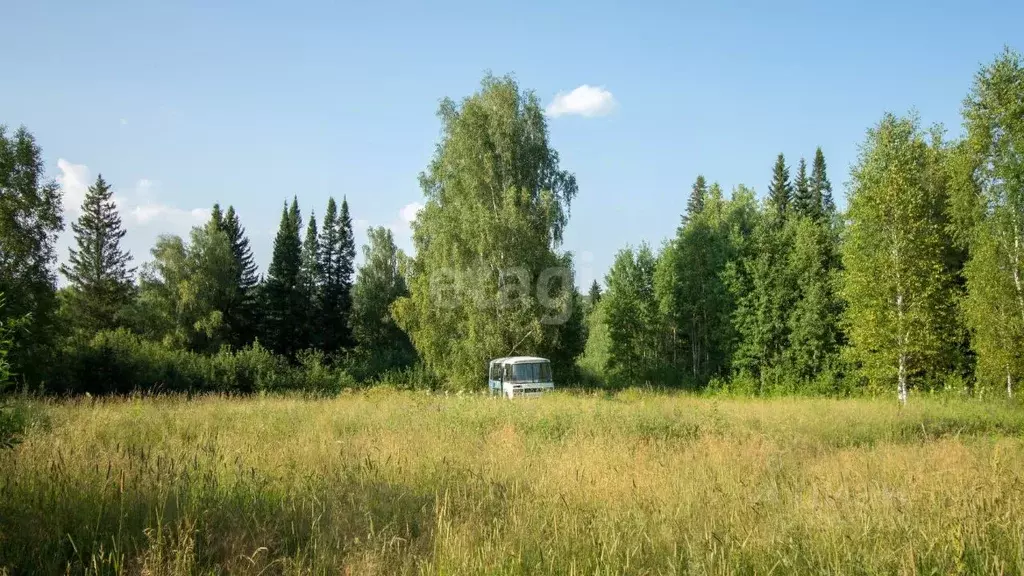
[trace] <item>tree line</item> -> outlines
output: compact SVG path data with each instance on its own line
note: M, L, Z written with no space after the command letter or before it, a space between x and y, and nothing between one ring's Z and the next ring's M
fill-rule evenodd
M61 382L112 374L142 387L173 381L190 388L208 381L275 387L275 382L375 381L409 369L450 387L481 387L489 358L531 353L551 358L559 382L619 385L649 384L698 390L721 387L745 393L893 391L905 402L910 388L1004 389L1011 396L1024 370L1024 246L1024 72L1019 55L1008 49L978 73L963 105L964 137L948 141L941 126L923 127L919 117L887 114L868 131L848 181L846 210L839 212L822 149L792 164L778 154L764 199L742 184L726 195L719 185L699 175L690 187L679 229L656 250L647 245L620 250L604 281L581 294L575 284L572 253L561 246L578 185L550 144L546 118L537 97L510 77L485 77L478 91L460 102L444 99L437 111L443 131L434 156L419 178L426 205L413 224L414 258L401 253L387 228L372 228L358 271L349 205L330 199L320 221L312 209L304 221L297 197L284 205L266 276L258 271L239 214L214 205L209 220L185 237L162 236L141 268L119 244L125 234L110 185L100 176L90 188L72 228L76 243L59 269L53 243L63 227L60 189L45 177L39 148L29 131L0 129L0 283L3 328L16 326L7 358L19 380L55 390L84 390ZM165 358L166 369L144 371L121 356ZM58 270L68 286L56 289Z
M727 199L719 186L698 175L676 234L655 253L648 245L620 250L605 280L606 292L595 283L590 292L595 305L588 318L591 336L582 365L624 382L672 383L696 389L721 386L749 392L891 390L905 403L909 388L1003 389L1010 397L1024 372L1024 269L1024 73L1019 55L1008 49L978 73L963 106L964 138L947 141L942 126L923 127L918 117L887 114L868 133L850 175L847 212L837 213L822 149L815 150L808 175L805 158L799 159L794 176L782 153L776 159L766 197L759 203L750 189L739 185Z
M26 128L9 135L0 129L2 187L0 236L4 327L18 326L9 355L11 369L24 382L72 391L107 390L101 383L67 386L68 372L53 369L93 346L110 346L113 331L137 343L151 343L200 356L256 350L257 356L267 353L295 362L303 355L317 354L319 364L344 366L350 374L370 375L411 366L417 358L406 335L395 326L389 311L392 302L407 292L403 271L407 260L387 228L369 228L363 267L354 270L355 244L348 203L329 198L321 225L311 210L305 229L297 198L284 205L266 277L260 275L238 214L230 205L225 212L215 203L207 223L193 228L187 238L163 234L151 251L151 259L138 268L120 242L126 236L111 187L100 174L86 192L79 217L70 224L75 238L66 261L57 268L68 284L58 290L52 264L56 257L52 247L62 227L60 195L56 185L44 180L40 149ZM131 345L121 354L133 354Z

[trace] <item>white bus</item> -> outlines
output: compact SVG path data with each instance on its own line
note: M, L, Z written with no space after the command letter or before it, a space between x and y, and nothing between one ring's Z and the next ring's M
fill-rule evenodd
M554 389L554 384L550 361L544 358L525 356L518 356L494 359L489 364L489 388L491 393L496 395L500 394L510 398L526 396L531 397L538 396L547 391Z

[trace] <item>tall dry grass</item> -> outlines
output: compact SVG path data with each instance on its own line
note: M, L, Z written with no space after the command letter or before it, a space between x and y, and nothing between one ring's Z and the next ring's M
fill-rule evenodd
M327 400L292 398L161 398L33 403L30 427L20 447L0 453L0 567L10 573L208 574L541 574L755 574L818 573L877 574L1024 573L1024 413L1013 405L917 400L902 412L882 401L809 399L739 400L625 393L609 398L558 394L531 401L370 391Z

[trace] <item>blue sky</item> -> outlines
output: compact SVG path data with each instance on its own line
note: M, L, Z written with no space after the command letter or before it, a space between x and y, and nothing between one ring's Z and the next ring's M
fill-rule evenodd
M157 233L187 233L214 201L235 206L249 232L258 262L265 267L284 199L298 194L303 213L322 212L329 195L348 197L361 241L365 226L391 225L407 247L409 207L422 200L416 176L426 166L438 138L437 103L444 95L458 99L475 91L484 72L512 73L546 103L583 85L593 87L591 116L567 113L550 119L551 141L580 184L564 246L576 253L579 285L603 276L618 248L646 241L656 245L675 232L690 184L699 172L727 188L743 182L763 194L776 153L783 152L792 163L822 145L841 205L850 165L867 128L885 112L917 109L925 123L943 122L953 135L960 132L959 108L979 65L992 59L1004 45L1024 50L1024 4L1017 2L781 2L515 2L462 1L422 2L82 2L41 0L4 5L4 50L0 51L0 124L28 126L43 147L49 176L60 179L68 195L66 210L72 218L83 188L100 172L117 188L135 260L144 262Z

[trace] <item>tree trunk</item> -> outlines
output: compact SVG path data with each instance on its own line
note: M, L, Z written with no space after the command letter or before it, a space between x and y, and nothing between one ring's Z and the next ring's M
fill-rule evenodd
M1008 364L1006 367L1006 376L1007 392L1008 398L1013 398L1013 381L1009 366Z
M907 404L907 355L906 348L908 336L904 331L904 301L902 292L898 292L896 300L899 333L897 339L899 349L898 368L898 399L902 407Z
M1021 316L1022 321L1024 321L1024 288L1022 288L1022 283L1020 275L1020 235L1016 217L1014 217L1013 234L1013 253L1012 272L1018 303L1018 310Z
M901 352L899 356L898 379L898 395L899 401L902 406L905 406L907 402L907 392L906 369L906 353Z

